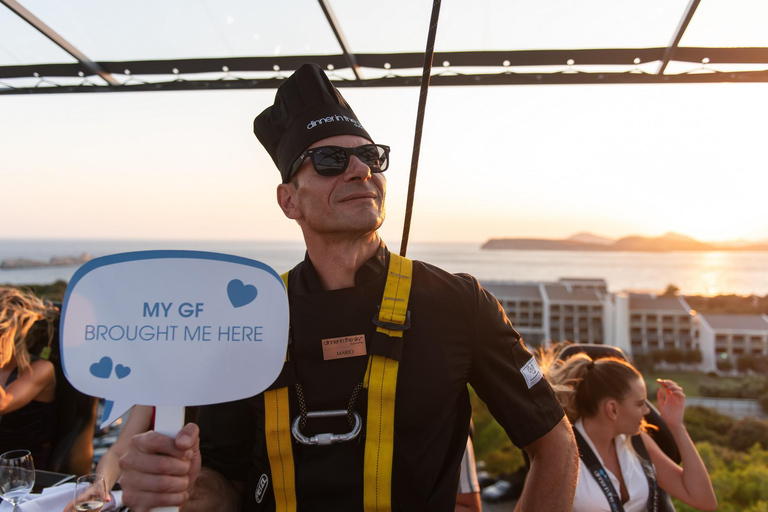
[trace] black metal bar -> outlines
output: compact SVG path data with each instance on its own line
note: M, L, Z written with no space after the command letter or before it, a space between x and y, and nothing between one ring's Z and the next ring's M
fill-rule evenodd
M628 49L549 50L473 52L437 52L434 58L440 61L449 61L453 70L463 67L502 69L505 60L509 61L508 71L513 72L516 66L564 66L570 58L578 65L633 65L635 58L644 63L662 60L665 48L636 48ZM235 57L223 58L131 61L105 61L97 63L104 70L113 74L123 74L126 69L134 75L171 75L174 68L182 74L221 72L225 66L231 72L267 72L271 74L275 65L284 71L296 70L304 63L313 62L325 68L329 65L341 70L348 65L343 55L309 56L261 57ZM726 48L678 47L674 56L676 61L699 63L706 57L713 64L768 64L768 47ZM32 77L35 72L44 77L75 77L82 71L90 74L90 70L79 63L61 63L8 66L0 66L0 78ZM358 66L377 69L421 69L424 53L402 53L398 54L357 54L356 59Z
M82 66L88 70L89 74L94 74L99 76L110 85L115 86L120 84L111 75L102 69L99 65L92 61L70 43L15 0L0 0L8 8L31 25L45 36L64 50L77 60Z
M748 71L747 72L664 75L630 73L533 74L469 75L439 76L432 76L430 86L476 86L499 85L561 85L584 84L669 84L692 83L768 83L768 71ZM62 93L166 91L202 90L274 89L282 83L283 77L259 80L223 80L175 81L140 84L130 84L117 87L77 85L73 86L39 87L22 87L14 85L13 89L4 90L0 86L0 94L53 94ZM383 87L416 87L420 85L420 77L393 77L359 81L338 81L333 83L338 87L378 88Z
M400 255L404 257L407 251L412 214L418 165L427 97L431 77L431 73L441 0L434 0L433 5L427 42L424 58L419 100L410 173L403 233L401 241Z
M430 80L430 86L477 86L500 85L562 85L585 84L670 84L693 83L768 83L768 71L755 71L697 73L670 75L661 75L642 73L579 73L537 74L533 73L483 74L432 76ZM13 89L3 89L0 84L0 95L13 94L42 94L157 91L265 89L276 89L284 79L275 77L261 80L195 80L129 84L116 87L91 85L23 87L13 84ZM334 81L336 87L378 88L385 87L418 87L421 82L419 76L408 76L364 80Z
M664 53L658 73L659 75L663 75L669 63L675 55L675 53L678 48L679 43L693 16L701 0L690 0L685 12L679 23L674 35L670 43Z
M318 0L319 3L327 19L329 24L332 29L341 48L344 56L349 68L352 70L357 80L362 80L359 67L356 61L354 53L351 50L341 29L341 27L333 12L328 0Z

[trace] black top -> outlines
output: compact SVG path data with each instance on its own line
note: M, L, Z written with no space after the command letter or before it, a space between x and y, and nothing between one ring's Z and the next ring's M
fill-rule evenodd
M55 402L41 402L33 400L26 405L10 413L0 416L0 453L13 450L24 449L29 450L32 454L35 466L39 469L47 469L55 425ZM5 388L18 378L18 367L10 373L4 388ZM39 358L32 356L32 363Z
M469 274L452 275L426 263L415 261L409 307L412 327L405 332L403 352L399 368L395 412L395 446L393 477L393 510L412 510L416 492L431 511L452 511L455 503L459 466L466 443L471 410L467 388L469 382L516 445L522 448L550 431L564 415L548 383L543 378L529 389L520 370L532 358L496 300ZM322 339L364 334L368 348L375 328L372 320L382 299L389 253L383 245L377 254L356 272L356 287L325 292L308 256L291 271L288 283L292 339L289 349L309 410L345 409L355 386L362 381L366 368L367 356L323 361ZM202 408L199 419L203 464L234 480L246 480L245 510L274 510L271 476L263 430L264 414L263 395L248 399ZM298 510L362 510L364 435L357 440L325 447L294 445ZM350 430L345 418L323 424L311 419L304 435L326 432L342 433ZM255 490L263 474L268 477L268 488L259 504L255 499ZM363 390L355 407L365 422L367 396ZM298 414L298 403L294 389L289 390L292 418Z

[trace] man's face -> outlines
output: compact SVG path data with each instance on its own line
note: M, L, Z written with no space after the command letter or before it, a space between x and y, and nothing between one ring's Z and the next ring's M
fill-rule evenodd
M310 158L305 159L291 182L278 186L278 201L285 214L298 222L306 234L333 235L374 233L381 225L385 217L386 180L383 173L371 173L369 168L353 155L344 172L337 176L321 176L314 169ZM354 147L372 142L360 136L344 135L326 138L314 144L309 148L329 145Z

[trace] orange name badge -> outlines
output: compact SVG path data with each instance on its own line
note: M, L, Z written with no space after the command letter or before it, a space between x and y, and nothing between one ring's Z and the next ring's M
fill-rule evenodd
M362 356L367 354L364 334L347 336L322 340L323 356L325 361L335 359Z

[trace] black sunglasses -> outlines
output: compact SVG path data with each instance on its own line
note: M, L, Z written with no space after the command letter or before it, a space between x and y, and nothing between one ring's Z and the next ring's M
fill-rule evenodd
M337 176L345 171L352 155L357 156L363 164L369 167L372 173L384 172L388 167L389 146L378 144L365 144L357 147L323 146L313 148L303 152L294 164L291 175L300 167L306 157L310 157L315 171L322 176Z

